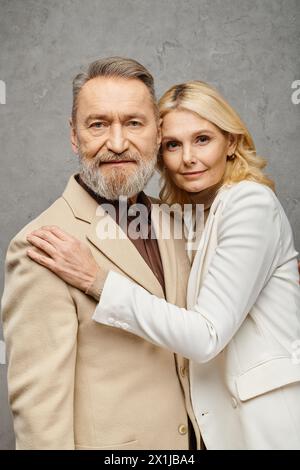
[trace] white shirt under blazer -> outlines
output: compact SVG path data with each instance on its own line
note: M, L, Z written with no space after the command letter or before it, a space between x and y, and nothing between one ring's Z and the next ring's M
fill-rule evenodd
M219 192L211 208L190 273L187 296L187 309L180 308L154 296L140 286L112 271L108 275L100 300L93 317L98 322L120 328L140 336L155 344L172 350L190 359L190 381L192 402L203 439L208 449L300 449L300 291L298 282L297 253L294 247L292 231L283 209L275 195L269 188L256 182L243 181L234 185L223 187Z

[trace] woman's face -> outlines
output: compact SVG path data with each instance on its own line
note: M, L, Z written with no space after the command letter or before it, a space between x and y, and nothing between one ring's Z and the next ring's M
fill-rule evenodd
M235 138L231 135L225 135L213 124L190 111L182 110L170 111L163 119L162 126L162 154L164 163L174 183L180 188L188 192L198 192L208 188L220 182L224 174L226 165L227 156L234 154L235 144Z

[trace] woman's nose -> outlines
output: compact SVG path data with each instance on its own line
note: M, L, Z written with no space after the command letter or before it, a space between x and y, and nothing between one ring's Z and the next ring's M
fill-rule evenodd
M191 165L195 163L196 163L196 159L193 155L190 148L188 147L184 148L183 147L183 151L182 158L183 162L187 165Z

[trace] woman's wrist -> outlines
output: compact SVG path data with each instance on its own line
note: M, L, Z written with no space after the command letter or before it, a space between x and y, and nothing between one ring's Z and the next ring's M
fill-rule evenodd
M98 269L93 280L89 285L85 291L85 295L86 294L94 298L97 302L100 300L101 294L102 293L105 281L108 275L108 271L102 269Z

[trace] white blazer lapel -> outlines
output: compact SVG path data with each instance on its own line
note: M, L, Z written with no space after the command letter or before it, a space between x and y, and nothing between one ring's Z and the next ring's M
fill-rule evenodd
M216 228L218 215L220 212L224 190L221 190L215 200L211 207L209 215L206 222L204 230L201 237L191 270L188 286L187 297L187 302L188 308L192 307L196 304L202 282L205 275L206 275L209 255L214 251L216 244Z

